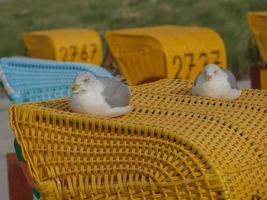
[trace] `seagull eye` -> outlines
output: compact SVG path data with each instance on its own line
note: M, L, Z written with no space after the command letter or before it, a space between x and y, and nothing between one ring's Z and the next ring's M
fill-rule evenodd
M215 74L219 71L215 70L217 71L214 71L214 75Z

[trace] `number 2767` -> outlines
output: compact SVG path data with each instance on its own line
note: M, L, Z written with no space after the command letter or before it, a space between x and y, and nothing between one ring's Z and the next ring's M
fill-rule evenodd
M80 60L85 61L94 60L95 56L97 51L96 44L88 44L90 45L84 44L81 48L76 46L76 45L63 46L59 48L60 58L60 59L64 61L69 60Z

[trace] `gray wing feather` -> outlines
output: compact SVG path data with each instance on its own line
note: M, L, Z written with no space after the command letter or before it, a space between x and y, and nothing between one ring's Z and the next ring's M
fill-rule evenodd
M194 82L194 86L195 86L201 82L203 78L203 73L199 73Z
M118 80L114 78L98 77L99 81L103 84L106 86L105 87L102 93L102 94L105 98L107 103L112 107L121 107L129 105L130 97L131 99L131 93L129 87L125 84Z
M232 89L238 89L237 82L235 76L231 73L233 72L228 71L230 70L224 69L223 70L227 75L227 77Z

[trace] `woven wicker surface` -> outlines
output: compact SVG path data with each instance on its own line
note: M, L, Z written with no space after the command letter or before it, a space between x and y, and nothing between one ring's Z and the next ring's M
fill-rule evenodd
M53 61L38 59L34 59L23 57L13 57L9 58L4 58L0 59L0 80L2 81L6 91L11 100L15 102L40 101L69 96L71 92L70 89L70 85L73 81L75 77L79 72L83 71L87 71L100 76L105 76L112 77L112 75L105 69L95 65L89 64L84 64L69 62L65 62Z
M92 118L87 116L70 112L68 105L68 98L38 103L31 103L15 105L10 108L10 114L11 126L21 147L37 187L44 199L200 199L247 199L256 198L267 199L266 133L266 92L254 90L244 90L241 97L234 101L216 100L211 98L190 96L191 83L177 80L162 80L157 82L131 88L133 92L132 104L134 108L132 112L121 117L109 119Z

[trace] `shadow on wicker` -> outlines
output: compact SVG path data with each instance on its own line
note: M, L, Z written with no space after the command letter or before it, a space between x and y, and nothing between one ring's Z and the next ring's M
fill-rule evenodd
M217 100L204 97L195 97L190 95L191 83L177 80L162 80L140 86L132 87L133 97L131 102L134 107L132 112L121 117L108 119L102 118L95 118L71 112L68 105L69 98L65 98L38 103L30 103L13 105L10 109L10 124L22 149L23 156L28 164L31 174L42 199L236 199L267 199L267 172L266 153L267 141L266 137L267 125L266 106L267 92L257 90L244 90L241 97L234 101Z

